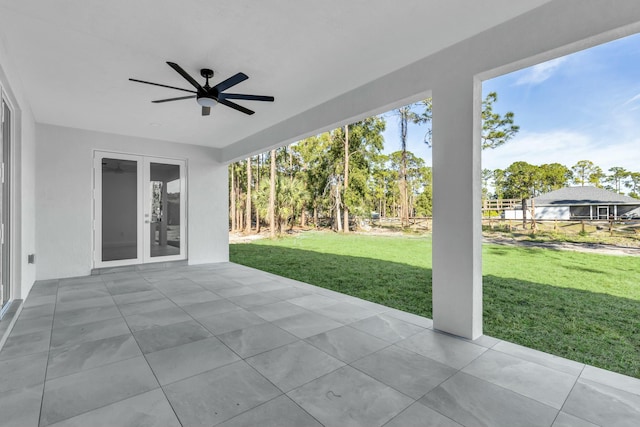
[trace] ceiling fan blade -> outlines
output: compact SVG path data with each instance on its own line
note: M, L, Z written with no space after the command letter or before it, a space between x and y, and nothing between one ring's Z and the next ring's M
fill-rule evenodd
M210 115L211 107L203 106L202 107L202 116L206 116Z
M233 76L219 83L211 89L220 93L229 88L236 85L249 78L246 74L240 72Z
M204 90L200 84L183 69L177 64L169 61L166 63L173 68L176 71L184 78L193 86L197 89L202 91Z
M244 114L251 115L255 113L255 112L239 105L230 101L223 99L218 99L219 103L227 106L241 112L246 113Z
M189 89L185 89L177 87L161 84L145 81L131 78L128 80L135 82L141 83L158 86L188 92L192 93L196 93L198 92Z
M221 93L217 98L228 99L235 99L246 100L259 101L263 101L274 102L274 96L250 95L244 94L226 93Z
M167 102L180 100L191 99L196 98L196 95L191 95L189 96L179 97L167 99L157 100L152 101L152 103L162 103Z

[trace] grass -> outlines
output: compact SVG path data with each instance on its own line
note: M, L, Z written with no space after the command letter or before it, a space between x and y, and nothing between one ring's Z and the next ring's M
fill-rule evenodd
M592 365L640 378L640 257L612 256L543 249L484 245L483 252L484 334ZM293 237L230 245L231 261L348 294L427 317L432 317L431 296L431 238L422 236L394 236L341 235L332 233L306 232Z

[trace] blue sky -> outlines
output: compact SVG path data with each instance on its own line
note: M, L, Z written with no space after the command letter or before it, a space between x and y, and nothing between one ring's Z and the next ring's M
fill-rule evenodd
M522 160L534 164L558 162L570 167L580 160L591 160L605 171L614 166L620 166L632 171L640 171L640 35L634 35L483 82L483 96L492 91L498 92L498 100L493 109L501 113L513 111L520 130L516 137L501 147L483 151L482 168L505 168L514 162ZM412 126L409 130L408 149L431 164L431 151L423 141L425 130ZM385 133L385 153L400 150L400 139L396 117L387 117L387 129Z

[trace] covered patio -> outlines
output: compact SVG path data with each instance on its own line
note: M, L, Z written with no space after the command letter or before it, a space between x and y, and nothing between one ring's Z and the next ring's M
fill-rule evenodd
M434 331L431 320L327 290L232 263L221 263L134 271L36 282L0 355L0 412L3 426L312 426L541 426L632 426L640 419L640 381L485 336L473 341Z
M91 425L278 425L374 426L441 425L638 425L640 392L638 381L483 336L481 233L481 81L640 31L638 0L408 1L401 3L382 0L305 2L207 1L0 0L0 98L2 110L0 204L0 426ZM228 164L428 97L433 100L433 321L229 263ZM220 104L207 110L193 99L153 104L192 84L166 63L174 61L203 84L207 69L214 69L213 85L239 75L238 92L276 97L273 103L240 100L255 116ZM161 83L164 87L133 83L132 78Z

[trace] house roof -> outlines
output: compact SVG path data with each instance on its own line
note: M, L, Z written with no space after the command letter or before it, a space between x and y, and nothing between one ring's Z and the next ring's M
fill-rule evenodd
M640 199L637 199L600 188L589 186L578 186L574 187L567 187L547 193L541 195L533 199L536 206L578 205L614 204L619 205L640 205Z

